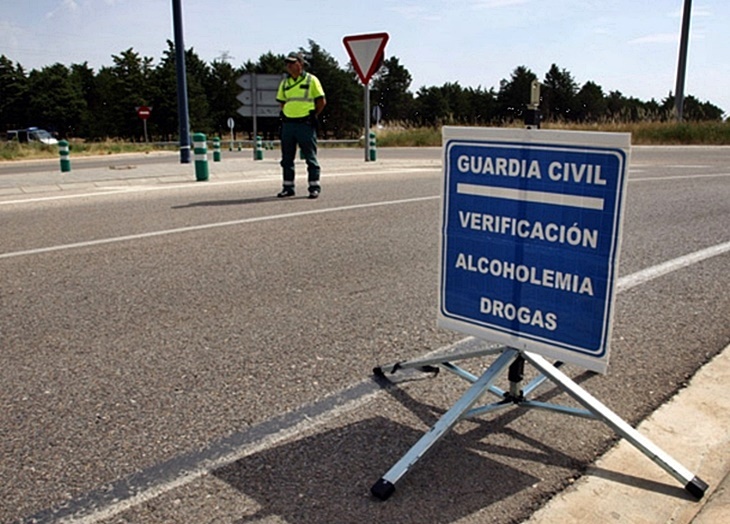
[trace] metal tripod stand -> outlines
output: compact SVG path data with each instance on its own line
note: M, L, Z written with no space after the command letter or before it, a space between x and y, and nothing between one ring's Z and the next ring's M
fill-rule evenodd
M681 483L688 492L698 500L704 496L708 485L664 452L558 369L563 363L552 364L537 354L507 347L476 350L458 354L399 362L374 368L374 374L381 376L410 368L428 372L444 369L472 383L471 387L391 469L371 487L372 495L384 501L395 492L395 485L433 446L440 439L452 429L459 420L477 416L516 405L521 407L542 409L602 421ZM555 404L529 400L529 395L547 379L586 408L580 409ZM487 355L499 355L481 376L476 376L452 362ZM541 374L522 388L525 362L531 365ZM495 386L494 382L506 370L508 371L509 391L505 391ZM499 398L496 402L477 407L473 407L487 392Z

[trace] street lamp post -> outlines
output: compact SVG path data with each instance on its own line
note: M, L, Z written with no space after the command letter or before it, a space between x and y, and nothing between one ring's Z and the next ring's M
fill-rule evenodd
M678 122L683 120L684 96L684 89L686 68L688 48L691 8L691 0L685 0L682 22L679 56L675 97L675 109Z
M191 163L188 101L185 60L185 51L183 35L182 14L181 0L172 0L173 19L176 60L177 92L178 102L179 131L180 151L180 163Z

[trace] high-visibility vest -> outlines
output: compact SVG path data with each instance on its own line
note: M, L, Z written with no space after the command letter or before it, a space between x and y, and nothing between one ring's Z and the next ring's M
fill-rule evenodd
M285 78L280 84L278 90L276 100L284 104L283 111L284 115L289 118L302 118L308 116L310 112L315 109L315 99L324 97L324 91L318 78L310 73L304 71L296 80L290 77Z

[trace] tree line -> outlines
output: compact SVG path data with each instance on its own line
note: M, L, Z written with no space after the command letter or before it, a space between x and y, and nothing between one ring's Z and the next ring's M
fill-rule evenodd
M141 56L131 48L111 57L114 65L101 67L97 73L85 63L68 66L58 63L28 72L4 55L0 55L0 131L35 126L45 128L64 138L77 137L92 140L115 138L136 141L144 140L142 123L136 112L136 107L147 106L153 108L148 123L148 134L154 141L175 141L178 133L177 85L174 44L169 39L161 60L156 66L152 58ZM463 87L457 82L411 90L412 76L396 56L383 60L371 83L371 106L380 106L381 122L409 126L470 125L502 125L522 120L530 100L531 84L538 76L525 66L516 67L509 78L501 81L498 89ZM191 49L185 52L191 131L228 137L227 119L234 118L236 132L250 133L253 127L252 118L238 115L240 104L236 97L242 91L235 81L245 73L280 74L284 71L284 56L269 52L236 68L224 59L206 63ZM675 102L671 93L659 103L653 99L647 102L612 91L607 93L596 83L589 81L580 86L569 72L553 64L542 80L540 110L544 122L627 122L672 120ZM362 133L363 89L351 65L343 69L328 52L311 39L307 48L299 48L309 62L307 69L320 78L327 94L328 104L321 118L322 132L326 138L356 138ZM684 118L691 121L722 120L723 109L688 95L684 103ZM273 138L278 127L278 119L258 117L256 130Z

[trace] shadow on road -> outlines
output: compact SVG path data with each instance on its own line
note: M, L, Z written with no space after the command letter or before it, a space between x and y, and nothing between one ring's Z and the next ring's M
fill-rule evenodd
M537 482L535 477L464 448L463 438L446 438L439 446L438 453L419 466L419 474L407 478L394 496L384 503L369 495L370 486L388 469L395 458L407 451L408 447L420 437L420 432L382 417L374 417L252 455L215 471L214 475L256 502L259 509L236 520L237 524L254 523L276 516L284 522L336 523L411 522L447 523L455 521L497 501L507 498Z
M263 203L279 200L276 196L268 196L264 197L260 197L243 199L222 200L195 202L184 205L174 206L171 209L182 209L196 207L230 206L231 205L243 205ZM306 198L305 196L300 198Z

